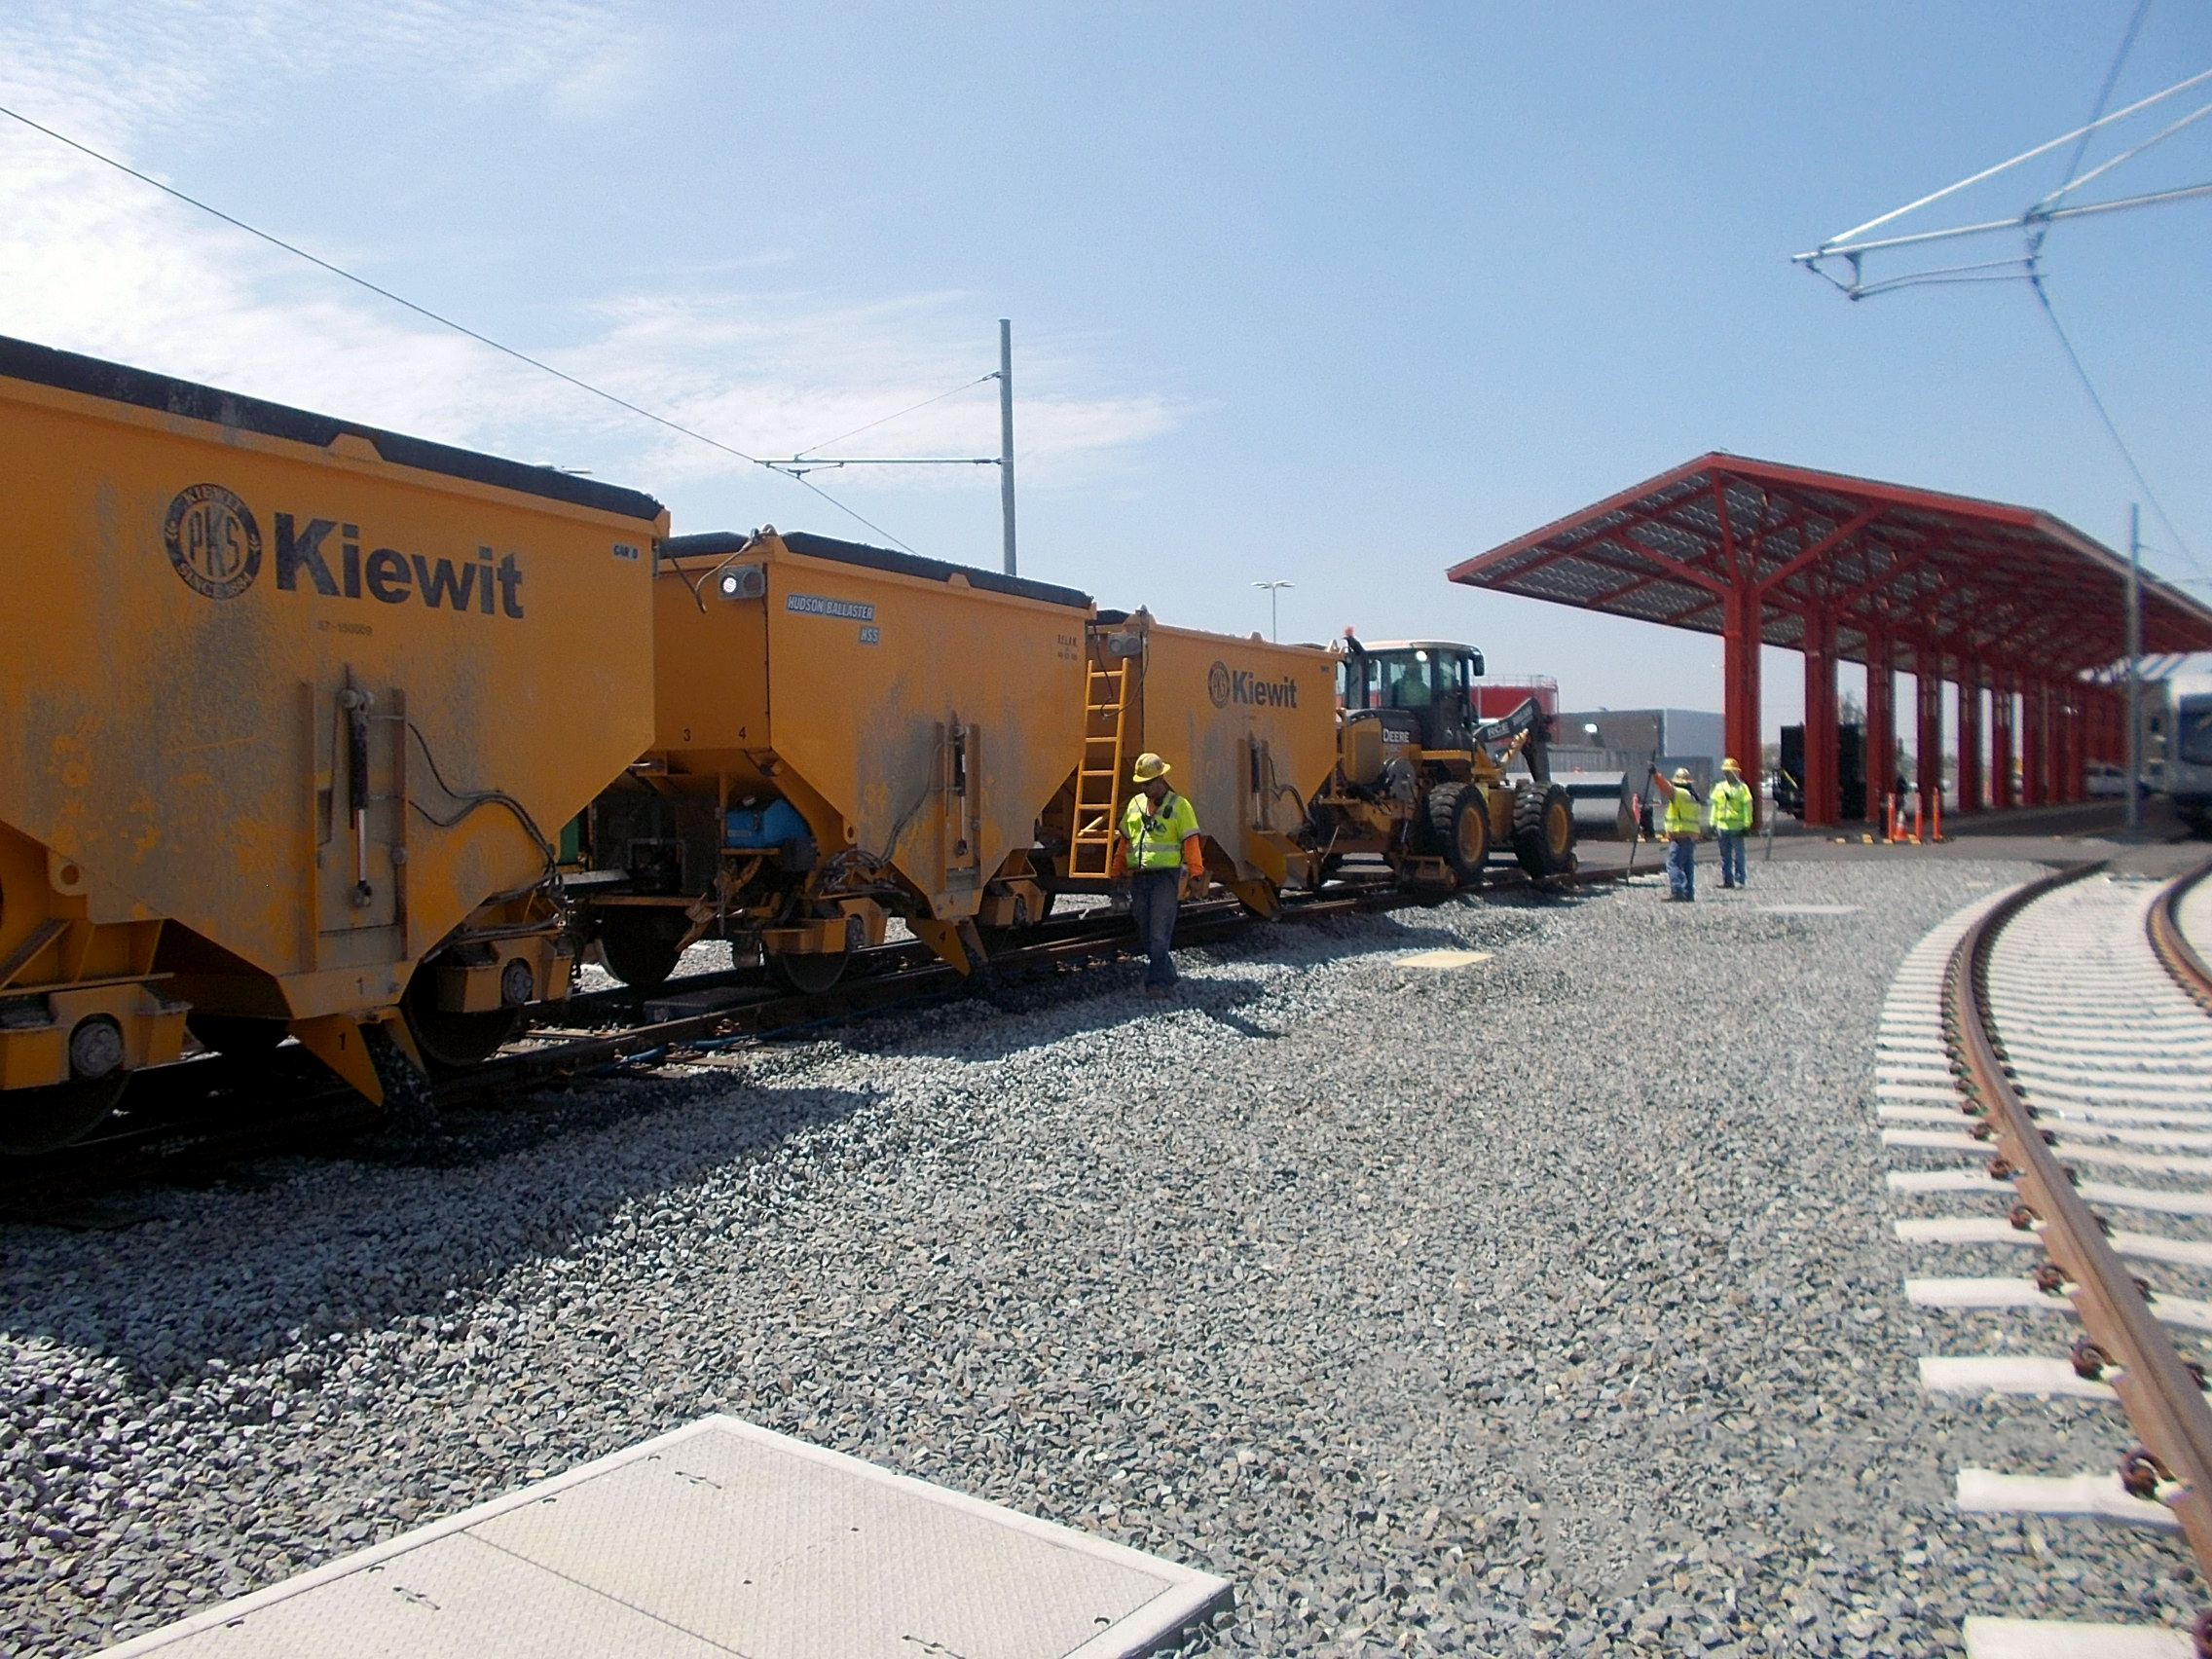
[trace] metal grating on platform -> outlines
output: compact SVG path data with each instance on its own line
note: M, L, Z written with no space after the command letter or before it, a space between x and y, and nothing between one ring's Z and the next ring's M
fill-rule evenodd
M709 1659L740 1653L750 1659L1108 1659L1152 1652L1232 1599L1228 1581L718 1415L108 1650L112 1656L161 1653L165 1659L288 1659L295 1654L472 1659Z

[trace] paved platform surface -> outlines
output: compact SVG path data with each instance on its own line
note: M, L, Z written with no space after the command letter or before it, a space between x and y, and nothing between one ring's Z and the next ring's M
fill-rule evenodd
M2192 838L2161 798L2147 802L2143 830L2131 837L2123 829L2123 802L2096 801L2059 807L1946 817L1943 841L1916 844L1868 842L1862 824L1814 830L1785 817L1771 837L1758 833L1746 853L1749 864L1878 861L1888 863L2014 860L2050 864L2108 859L2138 874L2175 874L2212 858L2212 843ZM1585 869L1618 869L1630 866L1632 848L1626 841L1583 840L1576 849ZM1645 842L1633 848L1636 871L1662 869L1666 845ZM1717 879L1717 851L1710 840L1699 847L1699 864L1704 873Z
M1228 1581L717 1415L108 1650L119 1657L160 1653L177 1659L280 1659L305 1653L404 1659L591 1659L617 1653L628 1659L909 1659L918 1654L982 1659L1114 1659L1150 1652L1231 1599Z

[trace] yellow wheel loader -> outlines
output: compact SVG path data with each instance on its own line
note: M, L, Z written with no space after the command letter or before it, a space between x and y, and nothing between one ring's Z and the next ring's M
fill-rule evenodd
M1317 886L1349 855L1382 857L1404 886L1478 888L1493 851L1507 851L1537 880L1567 875L1576 868L1573 815L1567 792L1550 779L1546 742L1547 717L1532 697L1508 717L1486 722L1473 717L1473 692L1485 669L1481 651L1460 644L1425 641L1362 643L1346 632L1339 671L1339 764L1326 790L1312 798L1302 838L1316 858ZM1527 772L1508 772L1517 757Z

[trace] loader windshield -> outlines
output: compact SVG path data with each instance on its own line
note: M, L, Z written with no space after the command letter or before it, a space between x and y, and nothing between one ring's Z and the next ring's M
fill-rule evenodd
M1418 710L1434 706L1464 710L1468 704L1474 678L1481 673L1476 656L1464 648L1415 646L1363 651L1338 667L1340 705L1348 710L1379 709Z

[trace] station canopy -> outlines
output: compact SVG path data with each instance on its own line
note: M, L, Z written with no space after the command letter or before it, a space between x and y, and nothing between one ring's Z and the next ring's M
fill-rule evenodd
M1916 648L2049 680L2107 670L2125 652L2124 557L2040 510L1739 457L1716 451L1452 568L1453 581L1666 625L1798 649L1820 649L1829 627L1825 654L1913 671ZM2212 609L2169 585L2145 575L2143 649L2149 654L2212 649Z

